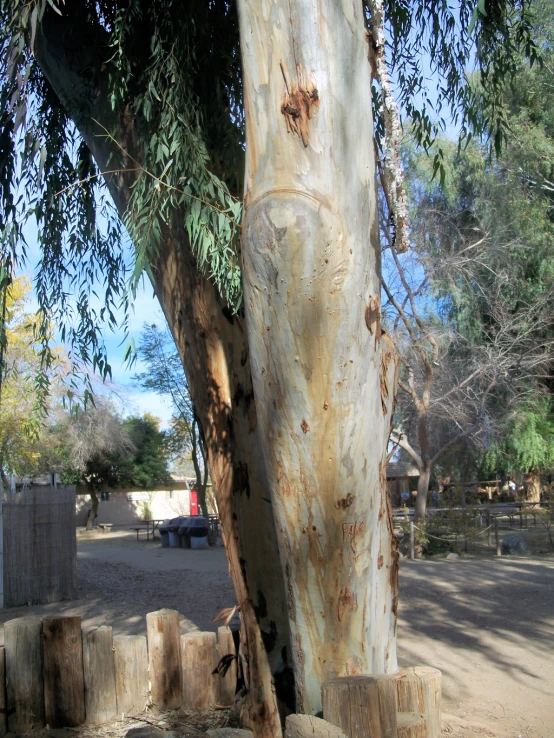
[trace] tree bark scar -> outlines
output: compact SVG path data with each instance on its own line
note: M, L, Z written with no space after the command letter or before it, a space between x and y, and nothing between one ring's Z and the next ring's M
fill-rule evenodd
M308 433L310 429L310 427L306 420L304 418L301 423L301 428L304 434Z
M379 467L381 477L384 477L384 484L382 487L382 494L386 505L387 517L387 524L389 532L391 560L389 578L391 589L392 600L391 607L392 614L396 619L398 608L398 580L399 564L398 539L394 534L391 504L386 485L386 463L382 461Z
M346 509L351 506L354 501L355 497L352 493L348 493L347 497L340 499L335 502L335 507L338 509Z
M380 316L380 300L378 296L370 297L369 305L366 307L365 314L365 320L366 326L371 335L375 335L376 341L380 340L382 334Z
M387 415L388 411L387 405L387 401L389 397L389 389L387 380L388 368L393 357L392 351L385 349L381 350L380 377L380 386L383 415Z
M353 611L357 611L357 597L356 593L352 593L349 587L345 586L340 592L338 600L338 619L341 623L347 608Z
M281 112L284 116L287 132L295 134L301 138L305 148L309 143L309 123L315 110L319 105L319 93L311 73L305 73L300 64L296 64L296 80L290 80L286 65L282 60L280 64L286 88L281 108Z

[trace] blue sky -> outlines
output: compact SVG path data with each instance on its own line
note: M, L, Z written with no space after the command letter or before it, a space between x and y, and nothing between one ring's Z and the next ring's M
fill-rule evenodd
M105 389L114 391L118 399L117 403L124 415L139 415L150 413L159 418L165 428L171 417L171 404L169 396L164 396L143 390L133 382L133 374L145 371L145 366L138 358L132 368L128 367L124 360L126 342L123 330L113 332L107 328L102 332L112 370L112 383ZM145 276L137 293L129 321L130 337L138 344L144 323L166 325L162 311L148 280ZM18 273L34 278L40 256L34 224L29 223L24 230L29 248L27 262L19 267ZM36 309L37 305L36 301L30 305L31 309ZM123 311L120 316L122 322Z

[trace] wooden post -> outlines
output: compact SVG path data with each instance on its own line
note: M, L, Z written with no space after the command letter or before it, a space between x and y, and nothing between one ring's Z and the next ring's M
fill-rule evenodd
M397 738L397 712L396 681L394 675L361 675L336 678L323 683L322 687L324 719L342 729L349 738Z
M441 734L441 672L435 668L423 666L416 666L400 670L395 676L396 680L397 701L399 713L422 713L428 726L423 738L440 738ZM419 732L415 732L413 736L419 736ZM405 736L412 736L410 732Z
M146 615L147 626L149 675L151 686L151 693L153 704L163 710L178 709L182 704L183 695L182 684L180 642L180 628L179 613L175 610L163 609L155 612Z
M45 721L52 728L75 727L85 722L85 710L81 618L77 617L43 619Z
M229 627L223 626L218 628L218 658L219 680L219 701L222 706L232 705L235 696L237 683L237 671L236 650L232 632Z
M501 546L499 534L498 523L498 518L496 517L495 516L494 523L495 540L496 544L496 554L497 556L501 556Z
M486 510L486 524L488 528L488 546L492 546L492 531L490 525L491 527L491 517L490 510Z
M218 677L213 673L217 666L217 650L215 633L207 632L193 632L181 636L181 650L183 693L183 704L186 709L204 710L217 704L218 694Z
M421 714L413 712L399 712L397 715L397 738L428 738L429 735L427 730L425 717Z
M115 662L115 675L118 717L135 714L143 712L148 702L148 662L146 638L142 636L117 636L113 638Z
M346 738L344 732L339 728L326 721L314 716L301 714L294 714L286 717L286 725L284 738Z
M98 725L113 721L117 714L117 706L114 655L112 629L109 625L83 631L83 655L86 719L86 723L90 725Z
M415 536L414 523L412 520L410 523L410 559L413 560L415 559Z
M4 626L6 679L7 685L7 694L8 730L13 733L24 733L44 727L44 715L43 652L42 635L42 622L37 619L25 617L7 621Z
M0 736L4 736L7 731L7 711L6 688L5 650L4 646L0 646Z

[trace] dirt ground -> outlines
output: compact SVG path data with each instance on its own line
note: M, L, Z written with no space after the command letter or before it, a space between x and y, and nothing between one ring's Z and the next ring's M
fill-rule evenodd
M402 561L400 570L399 665L427 664L440 668L443 674L443 738L554 738L554 557L509 557L480 559L462 556L459 560ZM160 542L133 541L134 533L116 532L78 536L79 600L36 607L0 610L0 623L24 615L81 615L84 626L111 624L117 634L145 633L145 613L168 606L180 611L182 630L216 630L211 620L220 609L235 604L224 552L222 548L200 551L161 548Z

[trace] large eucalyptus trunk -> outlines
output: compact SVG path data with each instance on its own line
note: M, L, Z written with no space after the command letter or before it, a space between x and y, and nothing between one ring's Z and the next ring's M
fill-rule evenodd
M192 398L202 429L234 587L241 617L241 638L244 673L247 689L242 712L243 722L261 738L282 738L281 717L295 709L289 633L283 577L279 561L272 507L267 501L267 486L258 433L245 328L240 318L232 318L209 281L198 273L179 212L174 212L152 268L154 286L183 362ZM111 169L108 163L114 151L107 138L95 135L100 122L135 160L141 160L132 121L126 110L112 111L101 68L109 49L102 47L103 37L97 38L74 6L62 17L47 11L36 39L35 52L42 70L67 109L95 157L101 171ZM120 214L125 214L134 175L122 171L105 178Z
M395 361L392 346L380 334L380 265L375 188L370 69L361 0L274 0L266 3L239 0L247 133L247 158L243 246L245 301L253 380L268 482L278 530L280 554L286 582L298 711L315 714L321 710L321 683L326 679L340 675L395 671L397 555L393 540L386 488L386 452L395 386Z
M248 338L241 318L231 318L208 281L198 274L179 213L172 214L152 270L155 288L182 358L202 428L241 618L248 692L244 719L260 738L280 736L279 709L294 710L293 663L298 711L319 712L321 682L331 676L369 672L390 672L396 668L397 558L386 491L386 452L395 388L395 353L380 327L380 271L372 137L370 74L361 0L306 0L259 3L240 2L248 144L246 211L244 230L245 285ZM34 47L43 70L74 119L102 169L107 169L112 149L107 138L94 136L98 120L138 162L142 156L128 111L112 111L101 73L106 52L89 28L79 29L80 15L70 7L71 23L48 10ZM125 211L134 175L118 172L106 180L121 214Z

